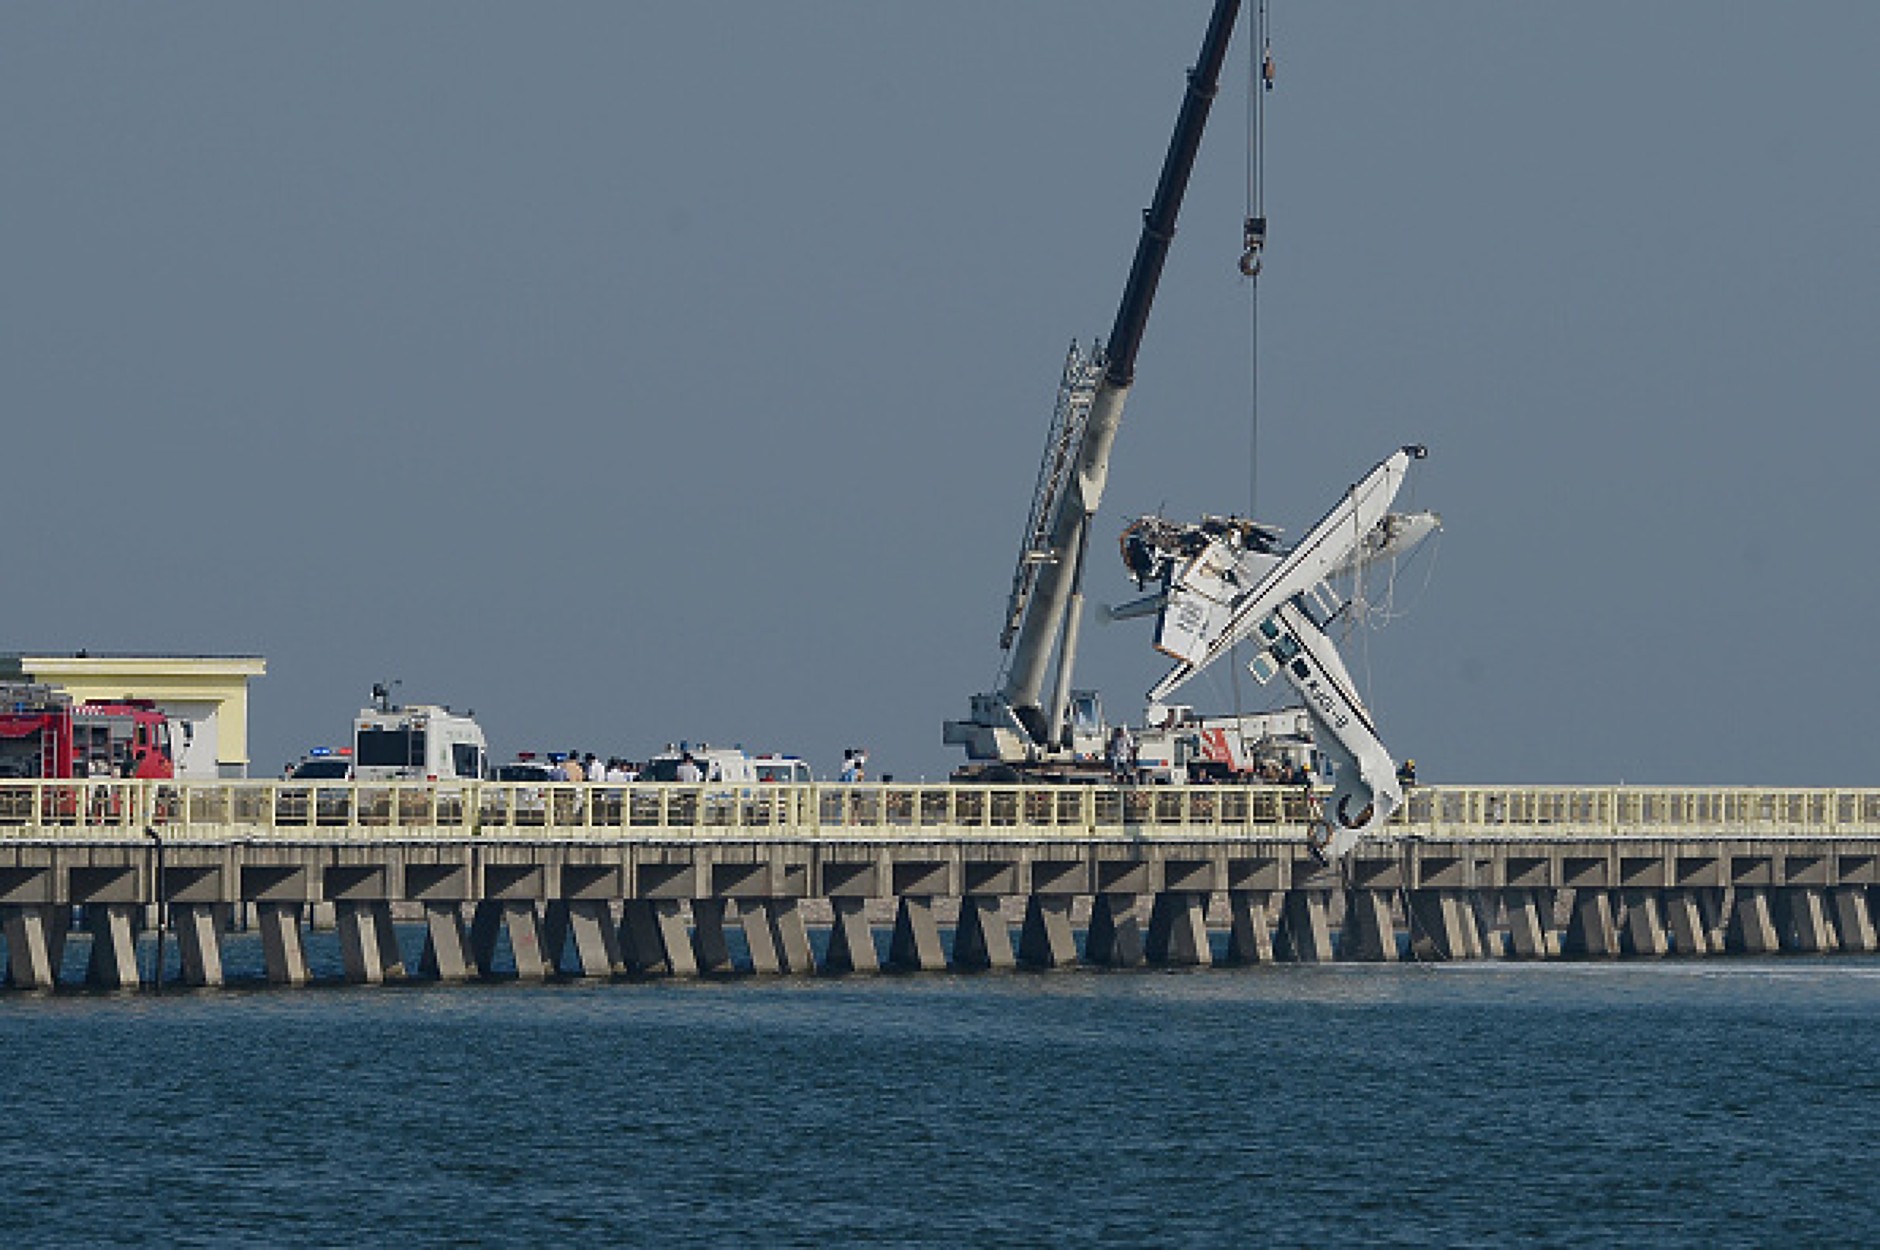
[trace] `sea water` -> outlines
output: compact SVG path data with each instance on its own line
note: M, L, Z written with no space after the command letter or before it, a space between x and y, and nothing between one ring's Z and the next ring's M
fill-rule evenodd
M1862 1244L1880 1238L1880 960L1844 958L1601 963L1402 965L533 985L271 988L131 994L1 995L0 1235L6 1244L663 1241L1204 1244L1453 1243Z

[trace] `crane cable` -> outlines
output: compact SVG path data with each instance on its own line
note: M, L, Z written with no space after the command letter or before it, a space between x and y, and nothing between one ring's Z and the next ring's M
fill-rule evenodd
M1246 213L1244 222L1243 253L1237 266L1249 285L1249 411L1248 518L1257 517L1258 414L1258 278L1262 265L1266 228L1263 202L1264 186L1264 95L1274 89L1275 63L1272 51L1268 0L1258 0L1255 26L1249 37L1248 116L1248 143L1246 153ZM1242 714L1237 646L1230 659L1234 710L1237 723Z

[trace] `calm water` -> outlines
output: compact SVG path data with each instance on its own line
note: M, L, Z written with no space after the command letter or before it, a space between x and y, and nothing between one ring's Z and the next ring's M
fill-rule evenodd
M586 986L267 990L145 996L0 997L7 1114L0 1121L0 1235L9 1246L60 1242L702 1240L1181 1244L1407 1242L1871 1243L1880 1229L1880 961L1311 968Z

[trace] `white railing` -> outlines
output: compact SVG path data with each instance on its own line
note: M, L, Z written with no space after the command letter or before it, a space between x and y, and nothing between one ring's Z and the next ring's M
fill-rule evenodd
M1297 789L1224 786L1038 786L825 784L734 787L644 783L312 783L273 781L6 781L0 782L0 841L124 840L153 830L167 840L599 839L703 839L744 836L869 840L902 838L1152 836L1304 837L1310 809ZM1416 788L1390 830L1423 838L1750 837L1880 836L1880 789L1430 786Z

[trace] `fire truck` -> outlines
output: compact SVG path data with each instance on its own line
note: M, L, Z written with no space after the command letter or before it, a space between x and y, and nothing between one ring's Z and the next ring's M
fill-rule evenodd
M0 683L0 779L76 778L169 779L176 776L170 723L151 701L131 699L75 703L67 692L42 684Z

